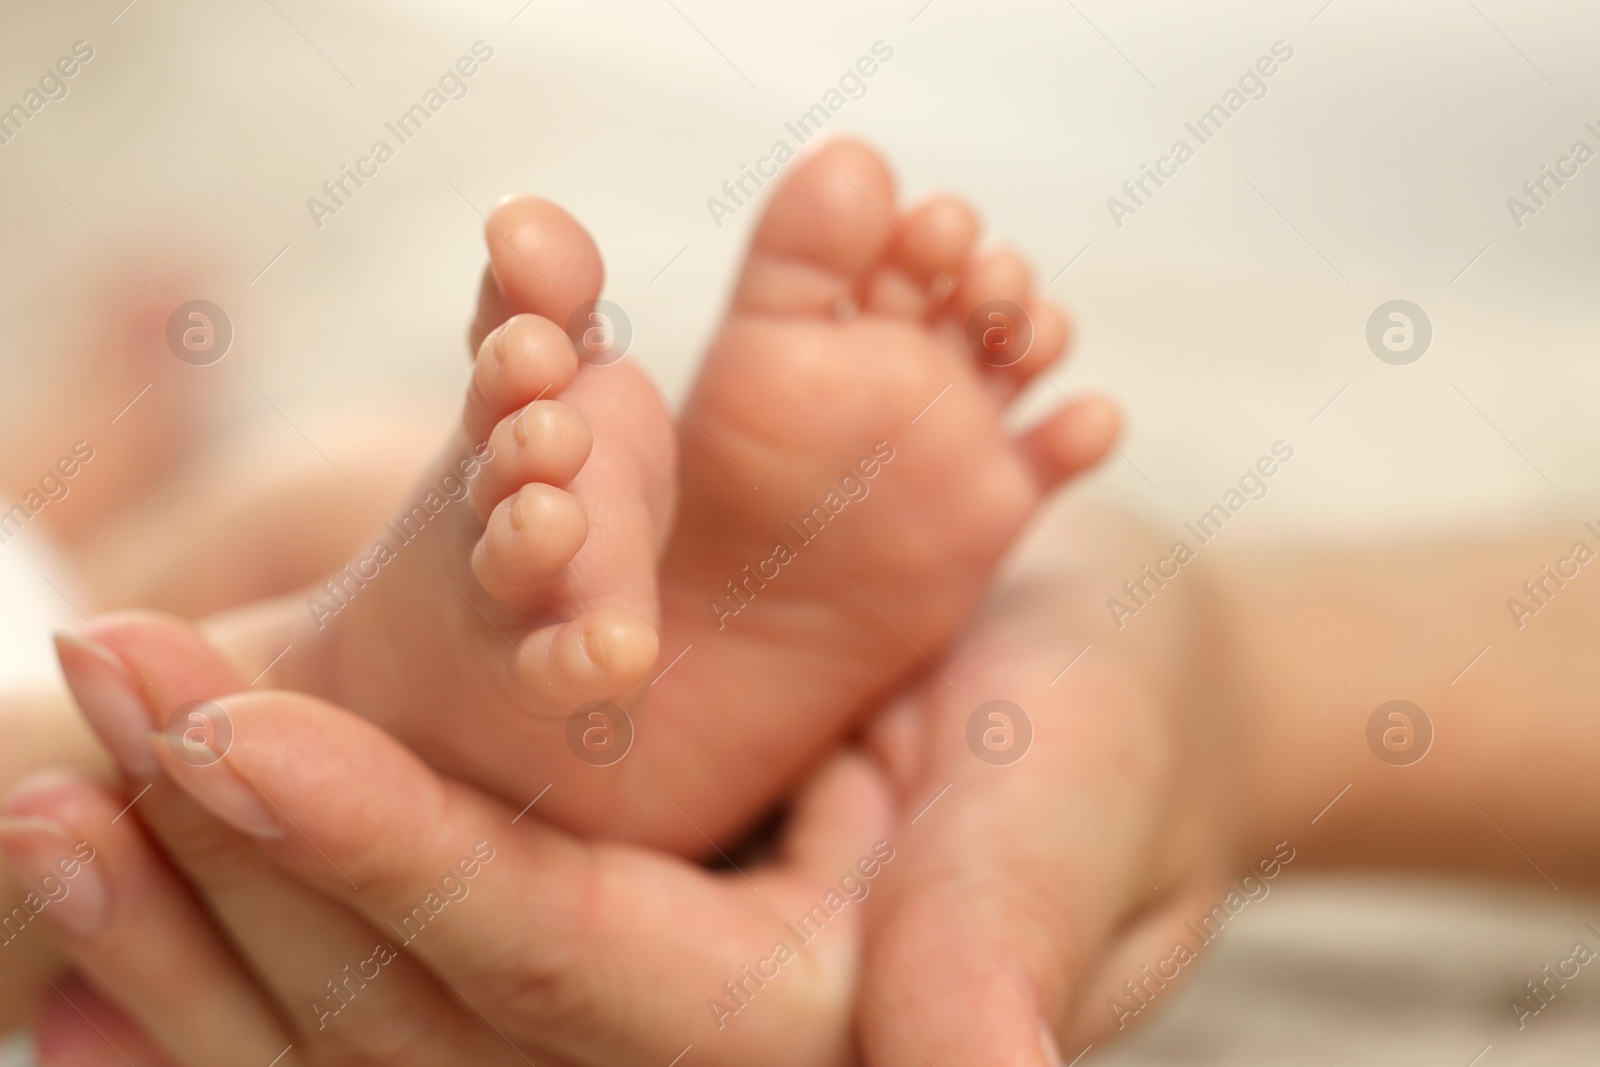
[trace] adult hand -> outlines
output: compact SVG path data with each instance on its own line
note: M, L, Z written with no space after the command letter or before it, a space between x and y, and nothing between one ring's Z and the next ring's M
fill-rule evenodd
M1210 911L1247 872L1261 885L1263 858L1277 874L1282 857L1244 856L1237 833L1241 773L1227 758L1235 748L1234 713L1226 700L1225 641L1209 616L1208 579L1186 567L1118 628L1105 599L1172 548L1131 522L1074 502L1033 534L1020 566L997 590L939 669L879 720L873 739L904 795L904 820L893 833L900 856L872 901L861 987L873 1009L860 1012L861 1047L873 1067L1057 1066L1155 1012L1206 945L1194 930L1218 927Z
M92 641L63 640L62 661L78 703L128 776L134 807L172 863L121 812L129 801L83 780L56 776L25 785L5 806L0 845L25 880L40 881L66 856L79 855L69 894L43 911L79 971L179 1065L544 1063L667 1065L692 1046L698 1063L828 1065L854 1062L850 1021L862 901L892 858L888 791L866 760L845 754L829 763L797 801L777 859L762 866L716 873L638 849L579 842L539 824L536 806L520 812L439 775L365 720L312 699L287 693L242 693L247 681L183 623L129 614L98 621ZM186 728L193 701L206 701L231 724L232 744L220 760L157 731ZM90 1065L83 1042L64 1030L41 1034L43 1051ZM122 1053L107 1047L105 1062L126 1063Z
M1122 630L1109 620L1103 596L1161 547L1131 524L1075 510L1036 539L1048 547L1002 587L940 670L882 717L873 737L909 802L901 825L888 836L898 850L866 904L873 915L856 1008L860 1046L870 1064L1053 1064L1148 1016L1205 946L1186 924L1214 930L1213 908L1248 870L1235 834L1239 788L1224 759L1234 738L1217 697L1226 685L1201 574L1186 574ZM402 753L403 777L366 761L395 747L381 734L353 745L337 731L369 729L319 704L275 695L222 700L276 758L272 774L295 780L294 760L326 767L307 793L343 795L332 764L354 760L360 780L408 782L427 773ZM650 983L680 986L705 972L707 928L690 923L667 953L608 950L612 937L596 941L616 1005L651 1002ZM302 827L330 857L288 841L263 847L310 886L361 904L328 862L362 846L332 832L343 819L394 835L407 829L311 801ZM998 697L1022 706L1035 734L1026 757L1010 765L978 757L968 727L976 707ZM765 999L777 983L758 989L717 1038L771 1010L798 1025L841 1025L852 1004L848 964L798 991L802 1000L824 989L843 990L822 1009ZM850 1062L849 1039L837 1037L799 1051L783 1021L775 1019L736 1053L789 1062ZM638 881L659 882L660 860L617 869L619 896L659 917L662 891ZM656 1045L577 1049L578 1062L668 1062L690 1039L673 1050ZM641 1033L653 1034L673 1016L709 1008L653 990L668 1013L641 1011ZM618 1025L613 1017L585 1010L571 1023L580 1038ZM136 961L114 984L96 976L106 989L142 988L152 975ZM673 921L648 919L625 927L644 945ZM138 629L112 639L140 663L161 658L141 651ZM281 728L259 719L263 704L293 717ZM476 959L465 953L434 968L445 975ZM718 886L720 896L740 896L736 874ZM692 881L714 880L692 869L663 865ZM199 655L168 636L192 665ZM773 875L751 872L765 894Z

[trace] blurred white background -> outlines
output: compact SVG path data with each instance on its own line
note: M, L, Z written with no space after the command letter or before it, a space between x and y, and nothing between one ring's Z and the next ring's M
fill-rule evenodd
M1132 417L1122 453L1090 487L1176 523L1209 505L1278 438L1297 455L1227 536L1337 536L1508 523L1535 513L1600 518L1596 281L1600 281L1600 159L1590 163L1519 229L1505 202L1580 139L1600 145L1599 6L1502 0L1139 2L910 0L753 5L716 0L426 1L10 0L0 18L0 107L10 106L78 39L96 56L0 153L1 440L62 387L88 277L134 286L169 264L204 264L204 296L227 308L236 332L212 402L215 427L292 451L337 435L340 426L397 408L446 423L465 383L464 328L482 266L481 215L501 194L526 190L561 201L595 233L608 260L608 295L632 316L635 355L673 397L685 389L758 211L744 208L718 229L705 204L879 39L895 54L828 126L883 145L909 192L945 187L971 195L996 238L1021 247L1080 323L1078 356L1054 381L1119 394ZM1600 907L1546 893L1513 896L1343 883L1281 890L1240 924L1163 1023L1134 1043L1086 1064L1467 1063L1492 1043L1481 1064L1590 1063L1600 1035L1600 978L1579 983L1527 1032L1517 1033L1505 1000L1572 943ZM494 59L336 215L315 226L305 201L355 158L480 38ZM1430 351L1409 367L1381 363L1364 340L1369 314L1395 297L1419 303L1434 326ZM1185 129L1280 40L1294 51L1255 99L1203 146ZM1137 214L1115 224L1105 202L1181 137L1199 150Z

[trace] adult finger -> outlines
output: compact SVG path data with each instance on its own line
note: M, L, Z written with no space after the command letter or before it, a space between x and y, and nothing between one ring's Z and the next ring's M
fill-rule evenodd
M56 986L55 994L45 1002L33 1027L35 1055L40 1067L125 1067L130 1061L142 1067L176 1067L175 1061L168 1057L127 1014L78 977L71 975L51 984Z
M247 974L214 934L197 903L139 833L136 820L120 817L127 803L101 787L76 777L51 774L23 782L0 810L0 847L18 876L33 887L24 908L52 926L65 953L84 975L102 989L117 991L117 1002L165 1048L181 1052L177 1062L194 1066L268 1064L290 1044L285 1031Z
M343 906L304 886L261 854L250 837L219 821L157 772L151 734L175 723L170 758L209 767L214 754L200 742L226 746L227 720L207 698L245 685L232 666L198 640L188 625L156 616L126 614L99 619L90 640L58 639L62 668L85 714L135 780L132 789L140 794L138 812L206 902L219 927L230 937L285 1016L296 1041L336 1060L361 1057L416 1064L450 1063L470 1052L478 1062L495 1062L511 1051L450 998L442 986L415 960L402 954L392 938Z
M917 822L900 827L902 854L880 896L869 930L862 989L870 1007L860 1010L862 1042L874 1067L911 1067L931 1060L949 1067L1057 1067L1078 1055L1092 1038L1073 1023L1088 977L1126 921L1173 889L1150 844L1164 831L1164 808L1145 794L1171 754L1131 739L1163 737L1161 730L1140 726L1154 708L1121 682L1110 651L1086 660L1051 684L1056 649L1082 647L1081 632L1046 612L1020 611L1012 604L980 621L962 649L920 696L924 751L907 805Z
M831 900L848 864L871 852L887 821L888 798L874 770L858 757L846 757L826 770L797 810L789 862L778 868L715 875L683 862L629 847L583 844L537 824L537 809L518 811L440 777L387 735L352 714L300 695L261 692L216 700L232 727L233 741L222 761L202 768L179 759L170 744L154 747L164 770L207 808L247 837L289 874L383 926L510 1039L586 1063L667 1063L691 1044L709 1050L707 1062L741 1063L762 1054L775 1063L833 1063L847 1054L848 972L855 958L854 915L829 926L828 936L804 947L811 962L788 969L732 1027L708 1003L770 951L789 917L812 914L818 900ZM139 659L138 643L122 633L118 644Z

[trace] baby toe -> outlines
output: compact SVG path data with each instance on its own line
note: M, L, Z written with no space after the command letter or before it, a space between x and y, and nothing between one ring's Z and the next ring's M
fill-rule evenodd
M593 434L587 421L571 404L555 400L536 400L498 422L489 437L490 457L479 476L471 482L470 496L475 513L486 523L498 503L530 482L556 486L566 486L583 467L593 447Z
M1098 465L1113 448L1121 432L1121 412L1113 402L1103 397L1088 395L1071 400L1021 435L1016 443L1044 492Z
M657 659L660 647L657 632L644 618L622 608L601 608L586 613L576 619L537 630L523 641L520 651L522 668L535 673L568 703L575 706L583 701L615 697L645 682Z
M1033 317L1032 274L1024 258L1010 249L997 249L972 265L959 284L948 305L948 315L955 326L963 331L969 355L1010 389L1015 389L1033 373L1040 360L1035 351L1040 334ZM1045 323L1050 330L1058 330L1056 323Z
M1031 325L1032 343L1019 361L1001 370L1019 389L1056 364L1070 347L1073 335L1072 321L1063 309L1055 303L1035 296L1022 305Z
M462 423L472 442L483 441L500 419L535 400L559 394L574 377L579 363L571 342L562 328L550 320L531 315L518 315L488 335L479 349L466 402Z
M977 215L965 202L950 196L938 196L902 213L881 265L865 285L862 306L876 313L923 320L940 308L953 291L980 233Z
M567 323L576 310L599 296L604 282L604 267L594 240L577 220L555 203L528 195L508 196L492 208L484 228L496 298L481 304L478 330L495 324L491 317L497 309L503 312L530 312L560 323Z
M496 505L472 554L471 565L480 584L496 601L520 607L547 581L570 562L582 546L589 530L585 509L573 495L550 485L528 484Z
M939 196L920 204L906 213L898 226L899 236L892 249L891 259L900 270L926 287L936 290L942 286L946 297L969 260L979 236L980 223L976 212L964 201L952 196Z

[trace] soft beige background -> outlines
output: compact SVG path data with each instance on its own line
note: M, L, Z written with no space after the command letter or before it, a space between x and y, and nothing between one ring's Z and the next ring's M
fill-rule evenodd
M1293 443L1297 457L1227 535L1260 539L1292 529L1336 536L1510 522L1534 510L1576 521L1600 515L1595 342L1600 160L1519 231L1504 204L1520 185L1600 120L1600 7L1487 0L1309 0L1229 3L910 0L763 5L704 0L409 2L12 0L0 16L0 105L8 104L77 38L92 41L97 57L0 157L1 430L50 396L55 357L72 334L75 278L137 264L209 256L225 264L206 294L228 306L238 332L215 422L287 452L308 447L259 397L251 382L315 442L385 407L421 408L443 424L464 379L461 332L482 260L478 216L503 192L534 191L566 203L598 236L610 265L609 295L632 315L636 355L672 395L683 391L756 211L714 227L704 203L881 38L896 54L830 125L883 144L910 191L946 186L971 193L997 235L1024 248L1082 323L1079 357L1056 381L1119 392L1134 416L1123 454L1091 488L1177 522L1208 505L1277 438ZM1515 1032L1505 998L1569 948L1600 905L1544 890L1504 896L1427 886L1330 883L1277 889L1213 949L1202 978L1143 1039L1096 1062L1131 1064L1440 1064L1506 1064L1593 1063L1600 1044L1600 973L1586 974L1523 1034ZM450 103L342 212L315 229L304 203L479 38L496 50L463 100ZM1280 39L1296 53L1255 100L1119 230L1104 203ZM1364 346L1367 315L1395 296L1420 302L1434 322L1434 348L1411 368L1381 364Z

